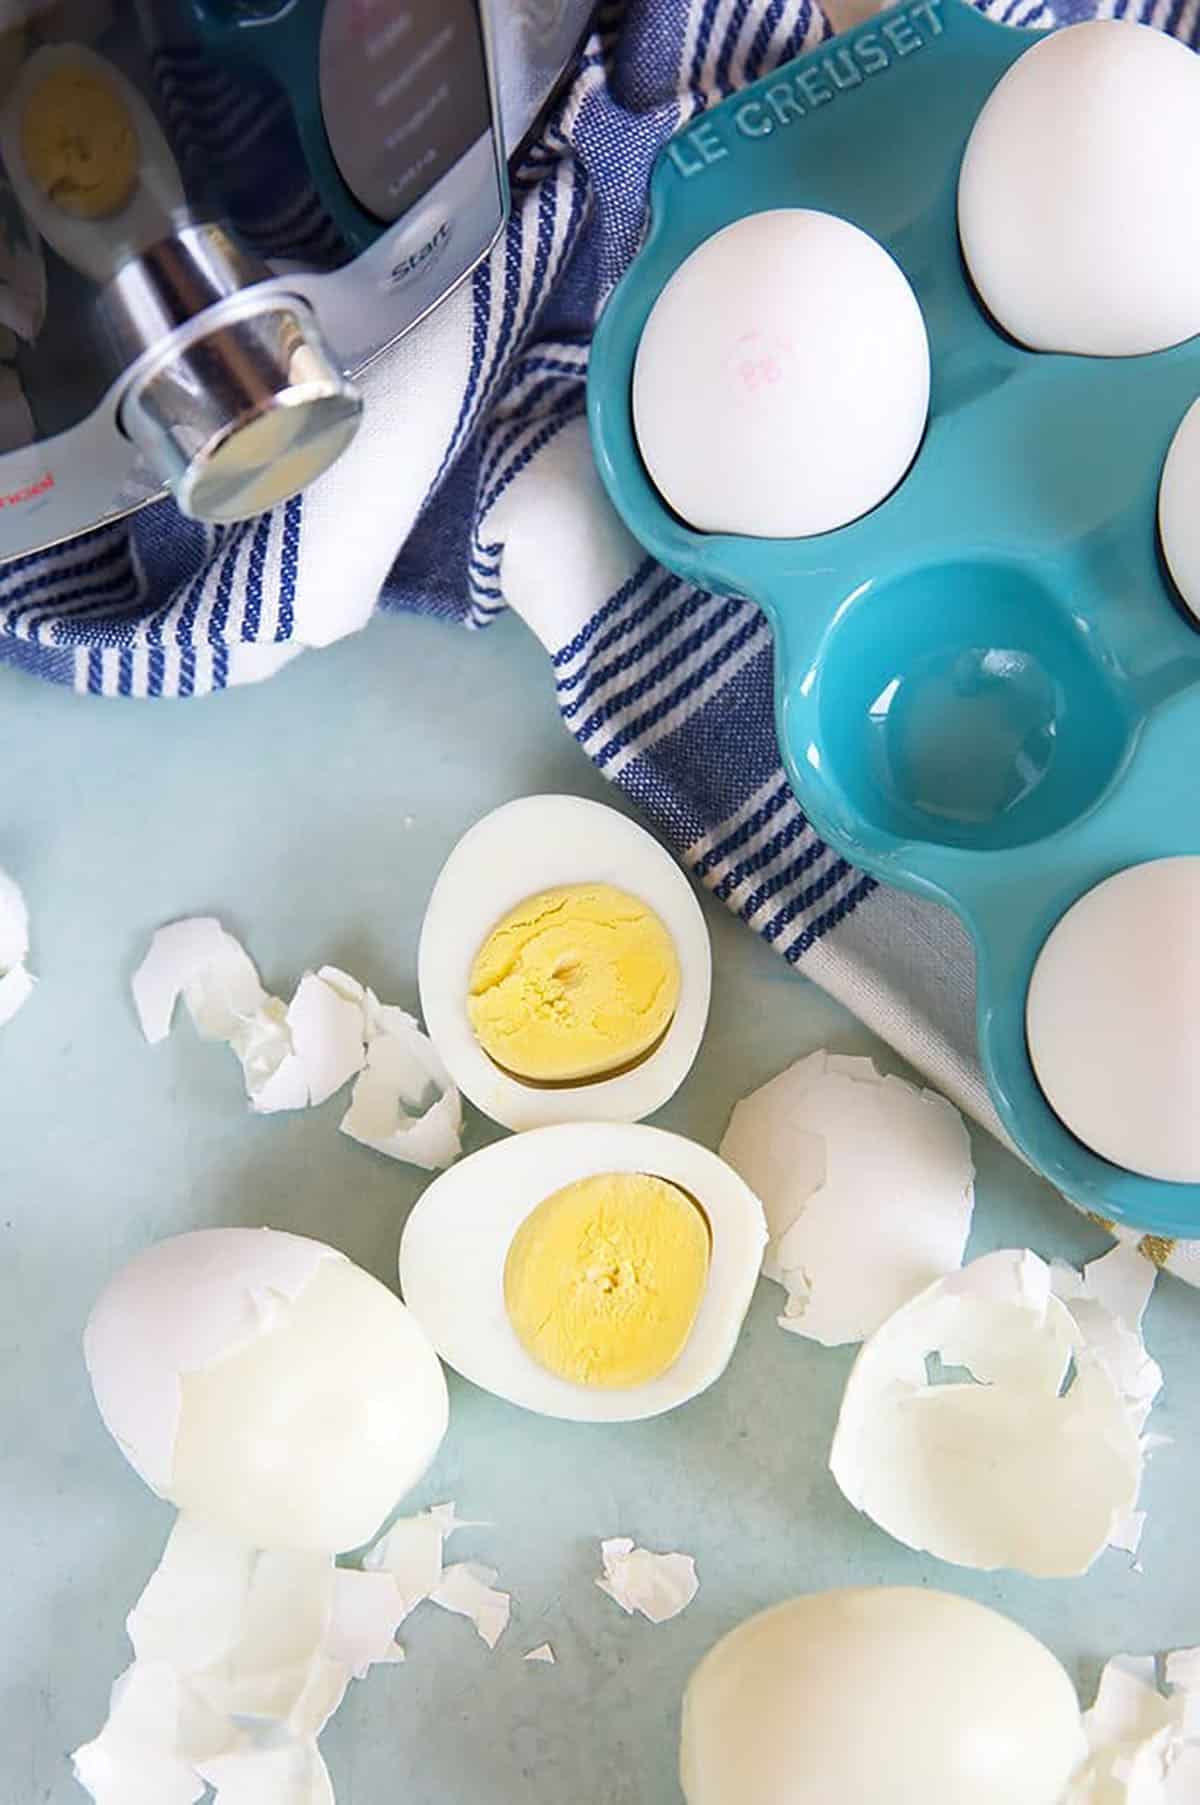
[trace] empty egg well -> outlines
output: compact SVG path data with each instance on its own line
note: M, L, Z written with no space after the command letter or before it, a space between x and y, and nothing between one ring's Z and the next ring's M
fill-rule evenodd
M1098 801L1123 764L1135 727L1119 674L1108 668L1093 636L1082 630L1060 599L1017 565L961 562L912 571L894 580L865 586L843 606L821 648L813 697L821 783L844 795L846 808L878 835L976 850L996 850L1030 843L1060 830Z

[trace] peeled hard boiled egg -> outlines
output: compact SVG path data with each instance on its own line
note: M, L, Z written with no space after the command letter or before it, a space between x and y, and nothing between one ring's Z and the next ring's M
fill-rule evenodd
M962 250L980 296L999 324L1022 344L1038 350L1109 356L1135 355L1167 348L1200 332L1200 133L1200 58L1180 40L1151 27L1115 20L1089 21L1040 37L1001 78L976 120L963 160L957 198Z
M492 1144L445 1172L425 1191L406 1222L398 1257L401 1288L410 1310L445 1361L462 1375L510 1402L545 1415L582 1421L630 1421L659 1414L694 1397L718 1379L733 1351L759 1272L766 1235L762 1206L744 1182L717 1155L676 1135L639 1124L554 1125Z
M883 501L903 478L920 444L929 410L930 360L923 315L905 274L879 243L848 221L811 209L774 209L746 216L708 238L676 270L650 311L637 353L632 394L634 428L648 475L666 501L686 522L704 532L794 537L825 533L851 522Z
M427 907L419 949L419 986L427 1030L456 1085L484 1112L507 1128L524 1129L567 1120L635 1120L655 1111L675 1093L696 1058L708 1016L712 958L704 916L684 872L643 829L611 808L572 796L541 795L515 800L483 818L458 842L442 870Z
M1150 861L1121 871L1089 891L1067 910L1048 938L1035 965L1027 999L1027 1040L1035 1075L1052 1110L1083 1145L1119 1167L1157 1180L1200 1183L1200 1113L1196 1106L1196 1079L1200 1058L1200 855Z
M680 1775L688 1805L1056 1805L1086 1748L1076 1696L1065 1670L1042 1644L1010 1620L976 1603L950 1594L913 1588L860 1588L802 1596L752 1617L724 1637L695 1669L684 1695Z
M1200 620L1200 400L1189 408L1174 438L1165 463L1159 492L1159 525L1163 553L1170 573L1183 600Z
M441 1366L415 1321L393 1293L334 1249L312 1240L272 1230L233 1228L192 1232L163 1241L135 1257L107 1286L92 1311L84 1337L85 1358L100 1414L130 1463L151 1488L182 1510L258 1548L342 1552L368 1541L398 1500L424 1475L442 1441L448 1422L448 1398Z

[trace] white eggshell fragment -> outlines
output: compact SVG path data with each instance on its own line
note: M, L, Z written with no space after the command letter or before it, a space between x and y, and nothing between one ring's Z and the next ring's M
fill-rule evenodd
M1015 1568L1042 1577L1074 1575L1086 1571L1136 1508L1144 1461L1138 1415L1129 1408L1119 1383L1051 1287L1050 1268L1031 1252L1001 1251L986 1256L935 1284L898 1311L864 1344L847 1383L830 1456L831 1472L847 1499L898 1540L950 1562L982 1569ZM941 1374L930 1372L930 1360L940 1361Z
M862 1339L924 1287L961 1266L972 1217L974 1168L968 1134L959 1112L943 1098L876 1070L871 1061L818 1051L785 1070L736 1105L719 1152L763 1200L771 1239L762 1271L787 1289L788 1301L779 1326L830 1347Z
M1120 1655L1111 1659L1103 1669L1095 1702L1083 1719L1089 1756L1066 1793L1062 1805L1191 1805L1200 1795L1200 1648L1169 1654L1164 1664L1165 1693L1159 1687L1154 1656Z
M1161 350L1200 333L1200 216L1194 202L1200 183L1200 60L1182 40L1130 21L1092 20L1038 38L1001 78L976 120L961 166L957 213L964 255L979 294L999 324L1022 344L1037 350L1124 357Z
M498 1575L495 1569L473 1563L457 1563L444 1569L437 1585L430 1595L431 1601L446 1610L469 1619L488 1648L493 1650L508 1624L510 1613L510 1595L493 1587Z
M1044 1646L1015 1623L968 1599L925 1589L876 1587L826 1592L800 1597L754 1616L721 1639L694 1671L684 1696L680 1764L687 1805L1057 1805L1065 1784L1084 1751L1078 1705L1067 1673Z
M442 1170L461 1154L462 1100L436 1047L410 1014L393 1005L382 1005L369 989L365 994L365 1062L353 1090L350 1106L339 1124L342 1133L377 1152L427 1170Z
M756 1283L766 1236L761 1204L736 1173L713 1153L679 1136L641 1125L580 1123L551 1126L497 1142L468 1157L429 1185L406 1221L399 1252L400 1287L411 1312L444 1360L463 1376L508 1401L542 1414L578 1421L625 1421L650 1417L681 1405L718 1379L731 1356ZM508 1319L503 1286L505 1260L518 1227L543 1199L580 1178L608 1172L640 1172L673 1182L700 1205L711 1228L711 1252L705 1291L688 1340L673 1366L649 1383L615 1391L578 1385L548 1372L525 1351Z
M826 213L800 208L769 210L745 216L705 240L676 270L654 304L639 344L631 392L635 433L649 477L670 507L701 532L796 538L833 531L871 510L897 486L913 461L925 428L930 394L930 357L922 311L904 273L884 248L854 224Z
M393 1294L330 1247L272 1230L220 1229L178 1236L144 1251L118 1274L95 1305L85 1333L85 1356L101 1416L133 1466L158 1493L215 1527L264 1549L344 1550L366 1542L399 1498L422 1476L442 1440L448 1420L447 1393L439 1363L415 1322Z
M1164 467L1160 485L1158 511L1160 537L1165 561L1181 597L1193 614L1200 620L1200 445L1200 399L1188 409L1173 439Z
M426 1028L455 1084L486 1114L508 1128L520 1130L566 1121L634 1121L654 1112L677 1091L694 1062L707 1021L711 982L711 950L702 910L684 872L645 830L614 809L574 796L539 795L515 800L484 817L459 840L438 877L425 916L419 948L419 989ZM676 1014L657 1046L632 1068L606 1078L547 1087L525 1083L499 1069L478 1042L466 1008L474 959L496 923L521 901L547 889L586 883L610 884L639 898L660 917L674 943L682 977Z
M1134 865L1105 880L1076 901L1053 928L1036 961L1027 997L1026 1018L1029 1055L1039 1084L1051 1109L1080 1142L1115 1165L1150 1178L1183 1183L1200 1183L1200 1110L1196 1109L1195 1078L1200 1062L1200 856L1183 856Z
M22 892L12 878L0 869L0 1026L10 1020L24 1004L32 993L35 981L25 964L29 949L28 912Z
M678 1616L697 1595L699 1586L694 1557L680 1552L658 1553L635 1545L631 1537L605 1539L601 1544L603 1571L594 1583L628 1615L638 1612L652 1623L659 1624Z

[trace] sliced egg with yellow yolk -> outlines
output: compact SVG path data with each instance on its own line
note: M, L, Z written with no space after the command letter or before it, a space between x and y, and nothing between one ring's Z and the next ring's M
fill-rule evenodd
M456 1165L430 1184L407 1220L400 1246L399 1275L405 1302L442 1359L462 1376L514 1404L542 1414L580 1421L638 1420L668 1411L702 1392L720 1376L732 1354L759 1274L767 1234L761 1203L742 1179L715 1154L680 1136L640 1124L556 1124L492 1144Z
M452 851L435 885L422 927L418 979L427 1029L456 1084L485 1114L515 1131L567 1121L636 1121L668 1101L691 1069L706 1025L711 985L711 953L705 920L691 883L675 861L645 830L612 808L570 795L526 797L497 809L472 827Z

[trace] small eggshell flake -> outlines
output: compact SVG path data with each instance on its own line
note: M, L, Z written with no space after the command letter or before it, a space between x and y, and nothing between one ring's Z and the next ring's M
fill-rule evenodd
M364 1067L354 1086L350 1106L339 1125L342 1133L375 1151L426 1170L442 1170L461 1155L462 1099L431 1039L421 1031L413 1017L396 1006L379 1004L373 992L366 992L366 1054Z
M420 1198L405 1224L399 1255L400 1286L412 1313L445 1361L464 1376L510 1402L542 1414L579 1421L632 1421L670 1410L704 1390L720 1376L732 1353L757 1280L766 1235L760 1203L743 1181L714 1154L678 1136L645 1126L585 1123L557 1125L506 1139L475 1153L435 1181ZM696 1199L710 1221L712 1245L707 1284L691 1334L676 1362L654 1381L625 1390L601 1390L573 1384L546 1371L522 1348L505 1311L503 1277L508 1248L519 1225L543 1198L586 1175L619 1171L646 1172L666 1179Z
M198 1032L205 1039L228 1039L268 1000L255 966L237 940L214 917L196 917L172 922L156 931L148 951L132 980L132 993L143 1034L151 1044L158 1044L169 1035L176 1002L182 994Z
M788 1068L737 1104L719 1151L763 1200L771 1239L762 1271L787 1289L788 1304L779 1326L831 1347L862 1339L924 1287L961 1266L972 1217L974 1197L970 1140L959 1112L943 1098L876 1070L871 1061L818 1051Z
M493 1588L497 1575L496 1569L472 1563L458 1563L445 1568L437 1585L429 1595L431 1601L448 1611L468 1618L488 1648L494 1649L509 1622L511 1595Z
M710 236L676 269L651 310L638 349L631 395L636 436L649 476L669 506L700 531L794 538L833 531L871 510L899 484L915 456L925 428L930 392L930 353L921 309L904 273L882 246L851 222L810 209L775 209L746 216Z
M35 981L24 965L29 949L28 912L22 892L12 878L0 869L0 1026L13 1017L32 993Z
M1089 1754L1064 1796L1063 1805L1192 1805L1200 1795L1200 1649L1191 1649L1168 1655L1164 1663L1165 1695L1158 1685L1155 1657L1124 1654L1111 1658L1103 1669L1094 1705L1082 1716Z
M1027 1038L1033 1069L1050 1108L1086 1147L1119 1167L1157 1180L1200 1183L1200 1115L1195 1102L1195 1074L1200 1068L1200 937L1195 930L1200 914L1200 856L1183 856L1133 866L1101 882L1069 908L1051 932L1036 962L1027 997Z
M93 1310L85 1335L85 1357L101 1415L133 1466L157 1492L201 1519L260 1548L338 1551L365 1543L394 1504L425 1472L445 1432L449 1411L444 1377L429 1343L394 1294L331 1248L274 1230L229 1229L177 1236L138 1255L110 1284Z
M1159 528L1164 557L1172 578L1183 600L1195 616L1200 620L1200 500L1200 399L1187 412L1173 440L1164 466L1159 495Z
M638 1612L652 1623L661 1624L680 1614L697 1596L699 1585L694 1558L681 1552L658 1553L634 1545L632 1538L618 1536L601 1542L603 1573L594 1583L628 1615Z
M486 1114L509 1129L522 1130L565 1121L635 1121L660 1108L681 1085L696 1057L707 1021L711 981L711 951L703 913L686 876L663 848L635 823L607 806L572 796L541 795L515 800L483 818L458 842L441 871L427 909L420 940L419 988L426 1027L453 1081ZM677 1012L657 1046L633 1068L589 1082L540 1088L511 1077L494 1064L477 1041L467 1010L471 971L478 951L497 922L521 901L544 890L584 883L607 883L638 897L660 917L674 942L682 972Z
M983 1569L1015 1568L1040 1577L1084 1573L1136 1508L1144 1461L1140 1430L1145 1415L1130 1405L1103 1355L1051 1290L1051 1270L1031 1252L1003 1251L985 1256L934 1285L903 1307L864 1344L847 1383L829 1460L832 1473L847 1499L898 1540L950 1562ZM933 1355L947 1368L966 1368L966 1380L936 1382L926 1364Z
M691 1675L684 1699L680 1751L681 1783L688 1805L1059 1805L1063 1788L1085 1749L1072 1681L1050 1651L1017 1624L973 1601L928 1589L876 1587L823 1592L792 1600L752 1617L722 1638Z
M964 256L981 297L1000 325L1022 344L1037 350L1124 357L1161 350L1200 333L1200 215L1194 203L1200 180L1200 58L1180 39L1129 21L1093 20L1042 36L1007 70L976 119L961 167L957 212Z

